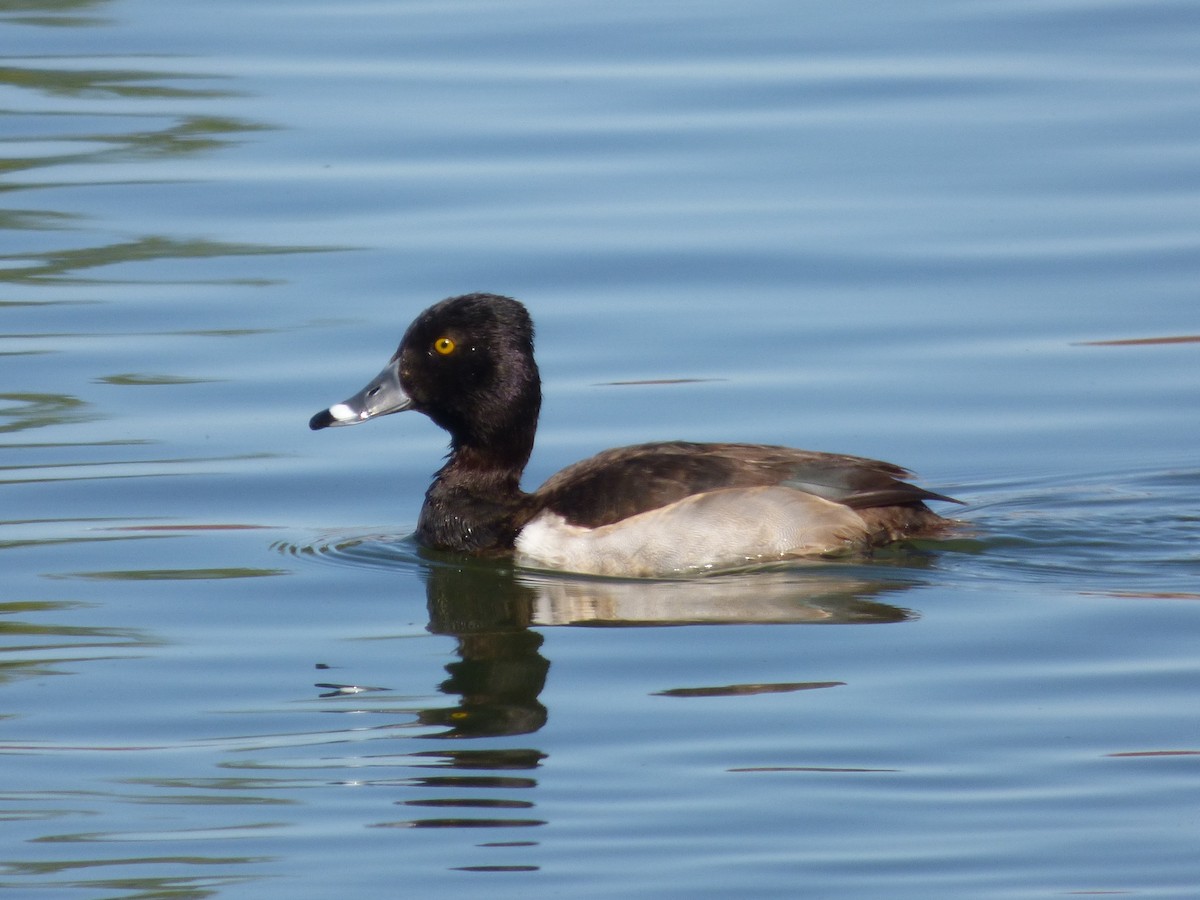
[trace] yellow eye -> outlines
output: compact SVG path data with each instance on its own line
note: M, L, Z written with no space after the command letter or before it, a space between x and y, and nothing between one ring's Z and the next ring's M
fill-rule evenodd
M434 343L434 348L437 353L444 356L453 353L457 346L454 340L444 336L437 339Z

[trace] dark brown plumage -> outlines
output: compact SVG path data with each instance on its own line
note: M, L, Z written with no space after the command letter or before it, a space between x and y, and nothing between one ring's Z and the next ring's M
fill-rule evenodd
M729 443L661 442L611 449L564 468L545 482L535 493L541 504L561 514L572 524L595 528L711 490L781 485L792 487L859 510L898 505L915 507L925 500L951 500L899 479L911 477L909 472L892 464L866 458L801 450L781 446Z

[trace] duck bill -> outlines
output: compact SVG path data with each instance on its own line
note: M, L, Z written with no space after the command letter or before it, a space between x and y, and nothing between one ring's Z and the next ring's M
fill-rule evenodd
M358 393L346 400L316 414L310 419L309 426L312 430L319 430L327 427L357 424L377 417L410 409L413 402L400 385L397 363L392 361Z

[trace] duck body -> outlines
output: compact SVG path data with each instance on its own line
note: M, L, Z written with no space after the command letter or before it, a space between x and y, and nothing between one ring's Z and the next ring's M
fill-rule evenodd
M734 568L761 561L862 551L901 539L938 536L954 524L926 507L927 500L958 502L905 481L911 474L896 465L864 458L756 444L665 442L611 449L562 469L531 494L520 489L520 477L532 451L541 400L540 380L533 354L533 325L525 308L514 299L491 294L470 294L436 303L413 321L387 367L358 394L313 416L310 428L353 424L408 408L422 412L451 434L451 453L426 493L415 537L429 548L484 555L511 554L523 565L602 575L659 576Z

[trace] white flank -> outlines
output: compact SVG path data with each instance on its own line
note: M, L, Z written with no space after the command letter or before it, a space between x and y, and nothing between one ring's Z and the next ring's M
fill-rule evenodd
M692 496L668 506L642 513L617 523L592 529L573 525L557 514L543 513L530 521L516 538L518 560L527 565L583 573L622 576L653 576L721 570L761 560L829 554L845 551L866 538L867 529L860 515L845 506L785 487L762 487L747 489L725 489Z

